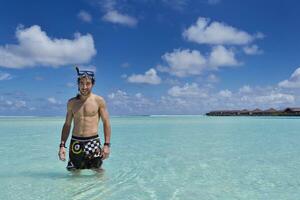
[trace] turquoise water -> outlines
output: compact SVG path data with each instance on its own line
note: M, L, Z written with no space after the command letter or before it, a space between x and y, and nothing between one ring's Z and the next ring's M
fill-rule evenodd
M105 172L98 174L88 170L84 170L78 175L73 175L65 170L65 163L58 160L57 155L60 134L64 118L0 118L0 154L2 158L0 168L0 199L26 199L77 199L118 200L122 199L135 200L166 200L170 199L175 200L213 200L217 199L226 200L236 199L243 200L265 199L280 200L286 199L291 200L300 198L300 118L266 117L215 117L193 116L158 116L154 117L111 117L112 141L111 156L104 164Z

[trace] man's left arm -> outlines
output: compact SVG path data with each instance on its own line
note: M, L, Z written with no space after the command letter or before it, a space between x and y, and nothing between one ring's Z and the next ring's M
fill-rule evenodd
M109 113L108 113L105 101L101 97L99 105L99 112L100 118L101 118L103 123L104 139L105 141L104 146L102 152L102 158L103 160L109 157L110 151L110 145L111 133L111 129L109 117Z

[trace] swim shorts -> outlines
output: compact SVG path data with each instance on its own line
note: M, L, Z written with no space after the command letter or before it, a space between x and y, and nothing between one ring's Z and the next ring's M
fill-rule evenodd
M101 167L102 163L101 151L100 142L98 135L94 135L96 136L84 137L72 136L70 144L69 153L69 161L67 166L67 170L80 169L98 169Z

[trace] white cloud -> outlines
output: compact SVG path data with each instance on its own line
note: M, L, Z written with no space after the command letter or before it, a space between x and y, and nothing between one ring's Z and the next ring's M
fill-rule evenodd
M264 109L272 108L271 107L279 109L291 106L295 106L296 100L296 96L292 94L273 87L259 87L253 88L249 86L244 86L236 93L232 93L232 97L222 100L224 101L219 101L219 107L223 109L222 105L232 104L229 107L229 109L240 109L244 108L251 109L257 108Z
M263 33L259 33L255 35L251 35L245 31L235 28L224 23L218 22L211 22L210 24L210 19L201 17L199 17L196 23L188 28L183 33L183 37L189 41L195 42L201 44L210 44L217 45L221 44L223 45L227 44L234 45L243 45L251 43L253 40L258 39L263 37Z
M232 92L230 90L226 89L227 90L221 90L219 93L219 94L221 97L230 98L232 96Z
M252 110L256 108L265 109L271 108L280 109L287 107L297 106L297 104L300 99L300 95L294 95L290 92L284 91L281 89L270 86L266 87L252 87L246 84L236 91L226 89L219 91L214 88L204 87L196 83L184 83L186 84L170 87L165 94L158 99L154 100L147 99L142 93L136 93L132 95L120 90L109 95L110 108L117 112L141 114L154 114L158 113L163 114L199 114L213 110L228 109L247 109Z
M136 92L135 97L140 98L144 97L143 96L141 93L137 93Z
M163 61L165 61L169 66L165 66L157 65L157 69L162 72L167 72L178 77L185 77L193 75L197 75L201 74L205 70L210 70L220 68L218 67L234 66L241 65L236 59L233 50L227 49L220 45L212 48L211 54L207 57L204 57L199 51L186 49L184 50L176 49L170 53L165 53L162 57Z
M184 50L176 49L171 53L165 53L162 57L163 60L168 63L169 67L169 68L164 67L160 66L159 65L158 70L162 71L166 71L173 75L180 77L185 77L191 75L199 75L205 67L207 63L206 64L206 59L199 51L186 49Z
M191 84L187 83L182 87L178 86L174 86L168 90L168 95L175 97L195 97L206 98L207 96L206 92L205 92L199 88L198 84L194 83Z
M295 97L293 95L281 93L275 93L275 92L268 95L264 95L255 97L253 100L254 101L258 103L263 103L263 104L267 103L278 104L289 103L293 103L295 101Z
M26 107L26 101L21 100L17 100L16 102L15 100L15 107L18 108L22 108Z
M78 18L84 22L88 22L88 23L92 22L92 16L86 11L82 10L78 13L77 17L78 15Z
M194 107L194 106L189 100L185 98L166 96L162 96L159 101L159 106L161 106L166 109L167 109L167 112L171 112L172 114L172 110L179 113L191 107ZM195 108L194 109L194 111L196 111ZM177 109L174 109L175 108Z
M157 74L156 70L152 68L147 71L146 71L144 75L138 74L137 75L135 74L132 75L127 78L127 81L131 83L144 83L151 84L156 85L154 84L159 84L161 83L161 79Z
M149 99L145 97L144 97L142 93L137 93L133 95L131 95L126 92L121 90L117 90L116 92L113 92L108 95L108 102L110 109L113 113L115 112L119 114L141 114L145 115L146 114L150 114L151 110L155 107L153 102Z
M92 57L96 54L93 38L90 34L85 35L75 34L75 38L73 40L65 39L50 38L45 32L41 30L40 26L35 25L28 28L19 27L16 32L16 36L19 44L16 45L12 44L8 44L4 46L0 46L0 66L11 68L17 68L32 67L40 65L47 66L60 66L70 64L76 64L89 62Z
M213 83L215 83L219 81L219 79L216 75L212 74L211 74L207 77L207 81Z
M257 45L253 45L251 46L246 46L243 48L244 52L248 55L258 55L263 54L263 51L260 49L259 48Z
M286 88L300 88L300 67L296 69L290 77L289 79L285 80L282 81L278 83L279 87Z
M112 93L108 95L109 100L113 102L114 105L122 105L127 104L127 99L128 101L129 97L126 92L125 92L121 90L117 90L117 91Z
M5 103L9 106L13 104L13 102L9 100L6 100Z
M12 78L11 74L5 72L1 72L0 70L0 81L7 80L11 80Z
M61 104L61 102L57 100L53 97L50 97L48 98L47 99L50 104Z
M209 63L211 67L217 68L223 66L236 66L240 64L236 59L233 50L227 49L223 46L220 45L213 47L212 51L209 57Z
M110 10L112 11L109 11L104 15L102 19L105 21L113 23L127 26L132 27L136 26L138 22L136 18L130 16L125 14L122 14L115 10Z
M108 10L113 10L114 8L117 4L117 0L100 0L99 3L103 8L103 9L107 11Z
M252 92L252 88L250 86L246 85L245 85L239 89L239 92L242 93L251 93Z

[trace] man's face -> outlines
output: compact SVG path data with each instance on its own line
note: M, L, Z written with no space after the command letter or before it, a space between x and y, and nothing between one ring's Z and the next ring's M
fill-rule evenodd
M92 85L92 80L86 77L82 78L81 77L79 84L79 90L81 95L86 96L90 94L92 89L93 83Z

